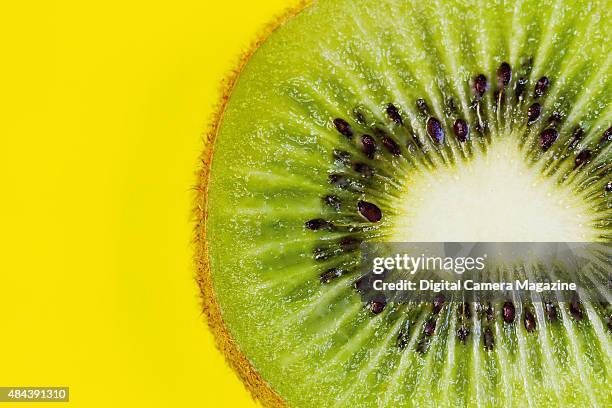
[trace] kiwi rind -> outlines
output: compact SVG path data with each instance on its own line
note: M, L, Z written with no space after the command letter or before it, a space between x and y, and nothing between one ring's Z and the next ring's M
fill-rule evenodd
M202 310L209 328L212 333L217 347L224 357L229 366L235 371L252 397L266 407L277 408L289 407L283 399L257 371L248 359L242 352L225 325L221 309L216 298L210 268L206 226L208 217L207 197L211 166L215 142L224 113L232 92L241 73L252 55L276 29L309 5L314 0L299 0L272 19L263 27L239 58L235 66L227 75L221 86L219 100L210 118L208 127L203 136L203 150L200 156L201 165L197 175L198 180L195 188L196 194L193 213L195 219L194 238L196 273L196 280L200 289Z

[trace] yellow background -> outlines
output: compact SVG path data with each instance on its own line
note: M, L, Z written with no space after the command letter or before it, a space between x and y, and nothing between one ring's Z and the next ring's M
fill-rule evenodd
M218 95L219 83L266 22L293 2L289 0L230 1L189 0L164 2L111 0L103 2L63 1L37 2L5 2L0 13L0 318L0 386L70 386L71 402L52 406L97 407L173 407L254 406L248 393L217 351L201 316L192 260L192 221L190 216L198 157L202 147L202 133ZM0 403L0 407L31 405Z

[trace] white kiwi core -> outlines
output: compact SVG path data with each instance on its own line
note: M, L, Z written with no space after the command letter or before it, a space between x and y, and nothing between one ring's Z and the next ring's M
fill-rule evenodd
M459 161L453 166L439 166L433 170L425 170L404 184L402 198L397 206L393 226L392 240L396 242L581 242L596 240L596 232L592 225L594 221L585 200L573 191L571 185L558 185L555 179L544 177L536 166L530 168L525 162L524 155L515 144L506 140L492 143L487 153L476 153L470 161Z

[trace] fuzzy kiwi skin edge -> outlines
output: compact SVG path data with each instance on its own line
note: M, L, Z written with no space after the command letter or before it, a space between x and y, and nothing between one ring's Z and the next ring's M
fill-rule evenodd
M203 137L204 147L200 156L201 166L197 173L196 197L193 210L195 218L194 237L196 273L196 280L200 289L203 314L214 337L217 348L221 351L229 365L237 374L254 399L258 401L265 407L288 407L288 405L275 390L260 375L241 351L238 345L231 336L224 322L220 308L216 300L209 264L208 247L206 225L208 217L208 186L215 142L219 127L224 115L225 109L235 85L242 71L252 55L268 38L275 30L316 0L298 0L296 4L288 8L264 26L256 38L243 53L235 66L228 74L221 87L219 101L214 109Z

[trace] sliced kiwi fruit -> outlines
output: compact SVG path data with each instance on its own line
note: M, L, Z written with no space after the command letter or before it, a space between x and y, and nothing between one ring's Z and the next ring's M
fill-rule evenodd
M202 167L197 202L197 260L205 313L223 352L256 398L269 406L321 407L482 406L610 406L612 391L610 384L612 315L609 304L582 301L529 303L519 301L483 303L436 299L432 302L394 303L382 299L364 303L360 294L358 247L364 242L491 241L548 242L611 241L612 189L610 144L612 125L610 62L610 3L603 0L527 0L512 2L440 0L319 0L283 20L243 63L237 77L231 82L210 132Z

